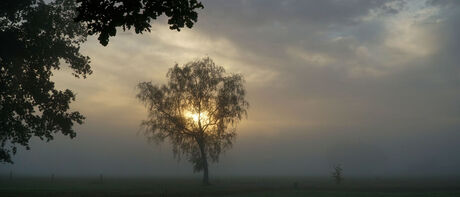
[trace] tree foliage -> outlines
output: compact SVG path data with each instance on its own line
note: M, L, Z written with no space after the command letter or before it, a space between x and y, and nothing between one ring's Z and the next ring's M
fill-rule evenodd
M121 27L125 30L134 27L135 33L141 33L145 31L150 31L150 21L155 19L164 14L168 17L168 24L170 25L170 29L178 31L185 26L191 28L196 21L198 16L196 10L196 9L203 8L202 4L196 0L77 0L80 4L77 9L79 14L75 20L79 22L85 22L88 26L90 35L99 34L98 38L101 44L105 46L108 44L110 36L115 36L117 31L116 27Z
M332 172L332 176L334 179L336 183L336 184L340 184L343 180L343 169L340 164L338 164L334 166L334 171Z
M76 2L72 0L57 0L48 4L43 1L33 0L1 0L0 5L0 146L0 162L12 162L11 157L16 151L16 146L21 145L29 149L29 140L34 136L46 141L53 140L53 134L59 132L72 138L76 135L72 127L76 123L81 124L85 118L78 112L69 110L69 103L75 99L75 94L69 90L56 90L54 82L50 80L53 70L60 69L62 62L68 64L76 77L85 77L91 73L89 58L80 53L80 44L86 40L87 31L84 25L72 21L76 16Z
M176 64L167 74L168 83L164 85L155 85L150 82L144 82L137 85L140 91L136 97L145 104L149 112L147 120L142 122L148 138L157 142L168 140L172 145L175 156L185 155L189 161L193 163L195 172L204 171L203 183L208 183L208 158L213 162L217 162L220 154L231 146L236 134L236 125L247 113L248 103L245 99L244 81L242 75L232 74L227 75L223 67L217 65L209 58L205 58L190 62L181 67Z
M69 110L69 103L75 99L75 94L67 89L62 91L55 89L54 82L50 80L53 71L61 68L61 64L65 62L72 69L74 77L81 77L85 78L92 73L89 63L89 57L80 54L80 44L86 41L87 35L99 34L99 40L103 45L107 45L109 36L115 36L117 27L129 28L134 27L137 34L150 30L150 21L164 14L169 18L170 28L178 30L185 26L190 28L197 19L196 9L204 7L195 0L54 0L47 4L42 0L0 0L0 131L0 162L12 162L11 156L16 153L17 145L21 145L29 149L29 140L34 136L48 141L53 139L53 133L60 132L73 138L76 135L72 128L75 123L82 124L84 117L78 112Z

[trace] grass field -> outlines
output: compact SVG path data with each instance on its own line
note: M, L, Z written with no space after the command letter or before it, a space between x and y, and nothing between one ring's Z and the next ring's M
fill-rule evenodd
M112 196L216 196L243 197L250 196L265 197L298 196L324 197L335 196L353 196L362 197L366 196L379 197L396 197L419 196L451 197L460 196L460 179L405 179L401 178L383 179L347 179L342 185L335 185L330 179L312 178L288 177L226 177L214 178L211 186L202 186L198 178L117 178L105 177L102 182L98 177L92 178L63 178L55 177L53 181L50 177L16 177L11 180L4 178L0 181L0 196L25 196Z

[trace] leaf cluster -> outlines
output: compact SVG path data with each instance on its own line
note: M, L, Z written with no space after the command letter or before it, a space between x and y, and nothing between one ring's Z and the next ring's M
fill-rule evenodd
M156 19L163 14L167 16L170 29L178 31L185 26L191 28L196 21L198 16L196 10L196 9L203 8L202 4L196 0L76 0L79 4L78 9L78 15L74 20L78 22L83 22L87 24L91 35L95 34L99 34L98 39L102 45L106 46L108 44L110 36L115 36L117 31L116 27L121 27L125 30L134 27L135 33L141 33L145 31L150 31L150 21Z
M53 134L59 132L72 138L76 135L72 127L76 123L81 124L85 118L78 112L69 110L69 103L75 99L75 94L70 90L56 90L54 83L51 79L52 71L60 69L62 63L68 64L75 77L85 77L92 73L89 63L89 57L80 54L80 44L86 40L87 31L84 25L72 21L76 16L76 2L72 0L59 0L49 3L37 0L1 0L0 5L0 162L12 162L11 157L17 150L16 145L21 145L29 149L29 140L34 136L46 141L53 140Z

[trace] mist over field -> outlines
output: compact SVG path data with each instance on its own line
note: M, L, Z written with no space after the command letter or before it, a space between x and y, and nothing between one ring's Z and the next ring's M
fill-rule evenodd
M139 124L147 117L147 110L136 98L136 85L141 82L165 83L167 70L177 63L181 65L201 57L210 56L228 72L242 74L246 81L247 99L250 104L247 119L243 119L236 130L238 134L232 149L225 152L218 162L210 165L210 178L230 176L312 176L329 177L334 165L341 164L346 176L381 177L393 176L424 177L460 177L460 36L460 1L439 0L321 1L245 1L203 0L204 9L199 11L198 21L192 29L184 29L179 32L169 30L165 18L154 21L151 33L137 34L131 31L124 32L120 30L107 47L101 46L94 35L82 46L82 52L90 56L93 73L86 79L71 78L70 69L64 67L52 77L59 89L69 88L76 92L76 100L71 107L86 116L85 124L74 126L77 136L74 140L58 134L49 142L32 139L31 150L20 149L13 158L14 164L0 164L0 174L48 176L52 174L59 176L150 176L159 177L202 176L193 172L192 167L186 159L178 161L174 158L169 144L148 143Z

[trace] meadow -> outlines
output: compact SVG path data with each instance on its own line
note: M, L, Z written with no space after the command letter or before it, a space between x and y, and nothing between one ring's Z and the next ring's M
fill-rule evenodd
M211 186L203 186L200 179L196 177L168 178L156 177L105 177L101 180L99 176L74 178L70 177L32 177L16 177L10 180L7 176L0 179L0 196L19 196L23 197L32 196L155 196L221 196L238 197L255 196L259 197L298 196L324 197L335 196L352 196L363 197L367 196L378 197L392 197L423 196L449 197L460 196L460 179L452 178L350 178L339 185L335 184L331 179L306 177L213 177Z

